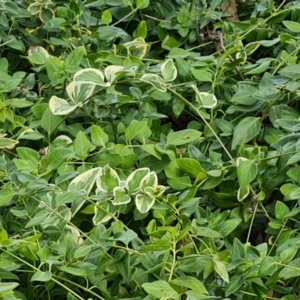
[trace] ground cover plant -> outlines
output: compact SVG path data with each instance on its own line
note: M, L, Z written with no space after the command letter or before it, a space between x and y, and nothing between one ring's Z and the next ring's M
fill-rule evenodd
M300 1L236 1L237 14L232 19L233 1L185 0L67 0L0 0L0 211L0 298L6 300L21 299L131 299L135 300L170 299L200 300L205 299L270 299L295 300L300 298L299 214L300 184L300 114L299 110L300 80L299 52L300 48Z

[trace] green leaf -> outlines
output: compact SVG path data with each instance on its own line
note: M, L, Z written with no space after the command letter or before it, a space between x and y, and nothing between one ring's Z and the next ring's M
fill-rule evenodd
M227 297L232 294L239 290L242 286L244 284L244 280L242 276L238 275L232 275L234 276L230 277L230 281L229 282L226 286L225 292L225 296Z
M229 283L229 278L228 273L226 267L224 263L218 260L214 259L213 258L213 263L215 271L219 274L219 275L225 282Z
M162 158L161 159L161 154L156 150L155 145L151 144L144 144L146 145L141 145L141 149L146 152L152 155L158 159L161 160Z
M260 118L251 117L247 117L243 119L242 119L234 129L234 133L232 143L232 150L236 149L237 146L240 145L247 143L258 135L261 129L261 125Z
M216 228L217 231L224 237L228 236L232 231L236 229L239 224L240 224L242 220L240 219L230 219L218 224L218 226Z
M235 93L231 99L231 102L238 104L245 105L252 105L256 103L257 101L254 97L253 99L253 94L254 94L258 91L257 88L250 86L249 86L241 90L239 90L236 94Z
M298 22L290 21L282 21L282 22L286 28L290 30L292 32L296 33L300 33L300 24Z
M83 161L85 160L89 153L90 149L90 142L87 138L85 134L81 131L79 131L74 141L74 150L76 155Z
M9 205L12 199L17 193L10 187L2 187L0 191L0 207L4 206Z
M56 169L63 164L64 161L72 155L75 153L70 149L66 148L57 148L45 155L41 158L42 165L47 167L52 170L54 170Z
M253 181L256 177L258 173L258 170L256 165L254 162L254 161L247 160L245 161L240 162L237 168L237 175L240 187L245 187Z
M125 136L128 141L130 141L134 139L136 137L140 135L140 136L144 136L146 139L146 136L149 136L148 133L150 129L149 128L147 124L147 121L142 121L132 120L131 124L126 128L125 132ZM150 130L150 134L151 136L151 132Z
M3 279L8 279L19 280L19 277L12 272L10 271L5 270L0 268L0 278Z
M135 0L135 3L138 9L143 9L148 7L149 5L149 0Z
M13 290L18 286L19 286L19 283L15 282L1 282L0 285L0 294L5 293L6 293Z
M63 84L66 78L65 67L65 63L58 58L53 56L49 56L47 59L46 63L47 73L52 85L55 86L56 86L59 84Z
M52 276L52 273L48 271L44 272L40 271L35 272L31 278L31 281L35 281L46 282L50 280L51 280Z
M297 247L294 246L290 247L286 249L281 252L280 253L280 259L284 262L286 263L291 261L294 258L298 251L298 247Z
M178 278L174 279L170 281L170 283L175 285L191 289L198 292L200 294L208 294L208 293L205 287L201 281L193 277L189 276L181 276Z
M285 201L294 200L300 199L300 187L296 187L298 188L294 188L291 190L286 194L284 199Z
M177 70L174 64L172 59L167 59L161 66L161 70L163 77L166 82L175 80L177 76Z
M211 72L207 71L204 69L199 70L194 68L190 68L191 72L196 80L200 82L212 82L212 78L213 76Z
M200 173L203 173L203 176L206 177L205 173L206 173L205 171L197 160L190 158L180 158L176 160L176 162L179 168L184 172L190 175L191 177L196 178L198 177Z
M73 267L66 267L62 266L64 267L59 267L60 270L69 274L85 278L87 277L87 275L85 271L81 269Z
M71 203L78 197L78 193L76 192L64 192L63 194L59 194L55 199L56 207L57 208L64 204Z
M292 64L294 65L289 65L283 68L278 71L279 74L285 76L294 80L296 80L300 79L300 68L299 70L300 65L298 64ZM299 27L299 24L298 25Z
M63 118L59 116L53 114L51 110L48 108L43 114L42 118L41 119L41 127L46 130L46 131L48 134L52 134L62 122L63 120Z
M146 39L147 35L147 25L146 21L142 20L138 25L136 29L135 29L133 33L133 37L135 38L142 37L140 38Z
M48 212L46 211L41 211L36 214L35 215L25 226L25 228L28 228L39 225L40 224L44 221L45 221L48 215Z
M224 236L220 233L219 232L207 227L197 227L197 234L200 236L214 238L221 238Z
M287 165L291 165L296 163L300 161L300 152L299 152L295 154L291 157L289 159L287 162Z
M124 256L119 260L115 263L118 270L121 275L126 283L128 284L130 281L131 276L130 267L130 255L129 251L126 251ZM117 253L124 250L121 249L117 249L116 256L119 254ZM125 242L124 242L127 246L129 244Z
M102 13L101 19L104 24L107 25L111 23L112 21L112 16L111 12L107 9L108 10L104 10Z
M80 258L83 257L87 257L90 253L92 249L92 246L90 245L83 245L79 247L74 253L74 259Z
M91 139L92 143L96 145L96 146L100 146L105 147L109 139L108 135L105 133L103 129L96 125L92 125L91 130Z
M82 62L85 53L85 49L83 46L79 46L74 50L66 57L65 62L66 72L68 72L72 73L77 71L79 67L79 66Z
M170 240L165 238L164 238L157 240L153 242L152 243L147 245L143 245L140 247L142 251L159 251L166 250L170 249L172 245Z
M186 129L179 131L170 133L167 137L167 144L177 146L186 144L194 141L199 139L202 133L196 130L192 129Z
M279 274L279 278L290 279L288 278L299 277L300 275L300 258L297 258L291 262L285 267L283 268Z
M183 190L192 186L191 181L189 176L182 176L184 177L179 177L168 179L167 182L173 189L178 190Z
M263 277L269 275L271 275L277 271L277 266L275 261L272 257L268 256L266 256L262 261L259 267L259 268L258 272L259 276Z
M275 214L276 218L280 220L284 220L285 219L285 215L287 215L290 211L287 205L280 201L276 201L275 210Z
M155 281L150 283L146 283L142 284L142 286L148 294L154 297L159 299L163 298L170 299L174 299L178 300L179 298L179 296L177 292L165 281L159 280L160 281Z

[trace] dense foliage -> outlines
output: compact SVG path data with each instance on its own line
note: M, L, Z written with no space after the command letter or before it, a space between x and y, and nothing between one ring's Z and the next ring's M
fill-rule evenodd
M5 300L44 299L186 299L190 300L211 299L271 299L296 300L300 298L300 237L299 232L300 214L300 149L300 66L298 62L300 47L300 1L282 1L262 0L237 2L238 20L232 21L227 11L221 8L222 0L11 0L0 0L0 179L0 298Z

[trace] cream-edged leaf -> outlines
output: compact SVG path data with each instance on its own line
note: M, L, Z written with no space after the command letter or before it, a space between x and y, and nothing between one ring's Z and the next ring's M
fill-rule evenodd
M175 80L177 76L177 70L172 59L167 59L161 66L161 72L164 79L167 82Z
M153 197L151 197L145 194L138 194L135 196L135 200L136 208L137 208L139 212L144 213L148 212L151 209L155 202L155 198Z
M66 89L68 95L73 102L77 104L86 100L92 96L96 85L92 83L82 82L78 82L74 81L69 84L68 85Z
M196 101L201 105L199 106L207 109L211 109L214 108L217 104L217 99L215 96L215 95L207 93L208 92L200 92L196 86L195 85L191 85L191 86L194 90L196 93Z
M140 189L140 183L145 176L150 173L150 169L148 168L141 168L136 170L130 174L126 181L125 186L127 190L128 190L130 194L134 194L138 192Z
M166 92L167 89L166 88L165 83L161 77L159 75L155 74L145 74L139 79L142 81L148 83L153 86L156 90L163 92Z
M84 191L88 194L90 193L97 178L102 172L102 168L94 168L89 170L82 173L74 178L70 183L68 187L69 192L70 191Z
M109 193L111 193L114 189L114 188L119 186L120 184L120 179L116 171L113 169L108 165L106 165L106 166L102 168L102 172L99 175L96 181L96 183L98 191Z
M106 79L111 83L118 77L118 73L124 71L124 67L122 66L117 66L114 65L106 67L104 72L105 74Z
M73 80L76 82L83 82L97 85L105 87L111 86L109 82L104 82L104 76L102 72L100 70L92 68L86 68L75 73Z
M113 193L114 198L112 202L113 205L118 206L116 205L121 205L126 204L131 202L131 198L126 192L125 188L119 186L114 188Z
M64 99L60 98L56 96L52 96L50 99L49 103L49 107L51 111L54 115L64 115L68 114L73 111L77 108L77 105L69 105L69 103Z

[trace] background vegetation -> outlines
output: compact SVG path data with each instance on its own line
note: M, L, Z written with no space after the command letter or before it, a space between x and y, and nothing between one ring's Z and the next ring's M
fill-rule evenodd
M263 0L238 2L217 0L84 0L0 0L0 182L0 298L5 300L58 299L184 299L191 300L214 299L269 299L296 300L300 298L299 213L300 183L300 117L299 108L300 86L300 1L279 1Z

